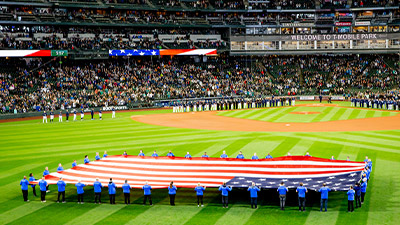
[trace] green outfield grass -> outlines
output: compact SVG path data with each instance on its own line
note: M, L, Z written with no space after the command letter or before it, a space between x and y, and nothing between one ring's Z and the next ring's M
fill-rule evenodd
M273 122L310 122L327 121L344 120L365 118L393 116L398 114L398 112L391 111L385 110L372 110L360 108L328 107L314 107L300 106L298 107L287 107L265 108L249 110L239 110L227 111L219 112L218 115L232 117L241 118L264 121ZM316 112L319 114L291 114L294 112ZM340 104L343 106L347 106L347 102Z
M89 120L65 123L42 124L40 120L6 123L0 124L0 204L0 224L189 224L364 224L400 224L400 130L386 131L315 133L243 132L215 131L161 127L139 123L130 119L131 115L172 112L169 109L161 111L150 111L117 113L117 119L111 119L111 114L105 114L103 121ZM362 161L367 154L373 161L372 179L368 186L365 205L353 213L347 213L347 198L344 192L335 192L330 194L327 213L319 213L319 198L317 193L311 191L307 197L307 212L298 212L296 195L294 191L289 192L286 211L279 211L278 195L275 190L260 192L259 207L256 211L249 207L249 195L247 191L235 189L230 196L230 209L221 208L220 193L214 188L208 188L205 193L205 208L197 208L195 193L192 189L182 189L178 190L175 208L169 205L167 190L153 190L154 206L141 206L142 191L135 189L130 197L134 204L127 206L123 204L123 195L120 189L117 193L117 205L102 204L98 205L93 204L93 187L85 187L85 205L76 204L76 188L67 184L67 204L55 203L57 196L55 185L50 187L51 192L47 196L47 203L41 203L39 197L34 198L29 188L29 203L23 202L19 182L23 176L33 172L36 178L40 177L46 165L52 173L56 170L58 163L62 163L65 169L70 168L72 161L76 159L82 164L85 153L93 159L96 152L108 151L110 155L121 154L126 150L128 154L137 155L141 148L149 156L155 149L161 155L165 155L170 149L178 156L184 156L188 150L193 156L200 156L206 150L210 156L218 157L224 149L229 156L235 156L241 150L248 158L255 152L264 157L269 151L275 157L284 155L289 152L293 155L302 155L308 152L314 156L329 158L332 154L338 159L344 159L348 156L353 160ZM362 110L353 110L349 115L346 108L306 108L313 111L321 110L327 114L323 117L314 117L307 122L316 121L356 118L376 116ZM307 111L299 108L285 108L266 121L298 121L296 115L286 116L289 110ZM339 117L334 114L328 119L327 115L334 110L343 113ZM107 189L103 189L103 203L108 201ZM246 110L236 114L247 112L256 113L263 110Z

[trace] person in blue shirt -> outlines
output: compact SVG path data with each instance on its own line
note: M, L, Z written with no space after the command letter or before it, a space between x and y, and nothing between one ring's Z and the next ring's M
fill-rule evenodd
M348 201L348 212L353 212L354 210L354 206L353 202L354 202L355 191L353 190L353 186L350 186L350 188L348 192L347 191Z
M126 151L125 150L123 154L121 155L126 156L128 155Z
M122 186L123 191L124 195L124 200L126 205L130 205L130 191L131 187L128 183L128 180L125 180L125 182Z
M103 158L106 158L108 156L107 151L104 151Z
M62 196L62 203L65 203L65 191L66 183L64 182L62 177L60 177L58 183L57 181L58 191L57 203L61 202L60 201L60 196Z
M33 173L30 173L29 176L29 182L31 182L36 181L36 180L33 175ZM31 184L32 189L33 191L33 195L36 197L37 196L35 186L37 185L35 184Z
M75 159L72 164L72 168L73 168L77 166L77 163Z
M43 177L45 177L45 176L50 174L49 169L48 171L48 167L45 167L45 169L43 173ZM47 193L51 191L48 190L48 186L47 185L46 191Z
M187 154L186 153L185 158L189 159L193 158L192 157L188 151Z
M174 155L170 149L166 156L169 157L174 157Z
M101 195L102 187L103 187L101 183L100 181L99 183L99 178L96 178L96 180L93 184L95 197L95 204L99 203L100 205L101 203Z
M94 109L91 109L91 120L94 120Z
M355 183L354 192L355 190L355 198L356 206L355 208L361 207L361 190L360 183L356 182L358 183Z
M115 204L116 187L115 182L114 184L111 177L110 180L108 184L108 188L110 201L110 204Z
M296 191L298 194L299 211L305 211L305 196L307 192L308 194L308 191L306 187L304 187L302 182L301 181L299 185L296 190Z
M61 163L60 162L57 169L57 173L58 172L64 171L64 170Z
M175 206L175 199L177 187L173 185L173 181L171 181L169 186L168 187L168 192L170 199L170 204L171 206Z
M331 156L330 160L335 160L334 156Z
M305 155L305 156L310 157L312 156L310 155L308 151Z
M289 188L285 187L284 182L281 182L279 187L278 187L277 191L279 194L280 202L280 206L281 210L284 210L285 206L286 196L287 191L288 193L288 189Z
M86 185L82 183L81 184L81 180L78 180L78 184L77 182L75 185L77 189L78 200L78 204L84 204L83 197L84 191L83 187L87 186Z
M268 155L264 158L268 159L272 159L273 158L270 154L269 152Z
M101 157L100 157L98 152L96 152L95 160L97 161L101 159Z
M152 157L158 157L158 155L156 151L157 150L155 150L152 155Z
M201 203L201 207L204 207L203 202L203 192L204 192L206 188L205 185L203 188L199 182L198 184L195 188L194 190L196 191L197 199L198 207L200 207L200 203Z
M245 159L245 158L241 151L239 151L239 154L235 157L238 159ZM221 154L221 158L224 158L222 156ZM226 158L226 157L225 156L225 158Z
M349 157L350 156L347 156L346 161L351 161Z
M323 206L325 206L325 213L327 210L328 196L328 192L332 190L328 188L324 182L322 189L321 187L319 190L319 191L321 194L320 210L322 213Z
M46 202L45 198L48 186L47 182L46 182L44 177L42 177L42 178L39 182L38 184L40 188L41 196L41 202Z
M258 160L259 158L255 152L251 159L254 160Z
M248 190L250 193L251 203L251 207L252 209L254 204L255 208L256 210L257 208L257 201L258 193L260 190L259 188L255 186L255 181L254 183L253 181L251 186L249 186Z
M223 208L228 208L228 192L231 191L232 191L232 187L230 187L226 186L226 185L225 181L219 188L219 192L220 190L222 194L222 200Z
M28 190L29 182L26 178L26 176L25 175L21 181L20 180L21 191L22 189L23 198L25 202L29 202L28 197Z
M228 156L224 150L223 153L220 157L221 158L228 158Z
M205 153L202 155L202 158L209 158L209 155L208 157L207 152L203 152Z
M366 194L367 184L367 178L363 178L361 185L361 204L365 203L364 202L365 194Z
M147 200L148 198L149 200L150 205L152 205L151 192L152 188L149 184L148 186L148 182L146 181L144 186L142 188L144 191L144 196L143 205L145 205Z
M85 154L84 163L84 164L88 164L90 161L87 154L86 156Z
M140 150L140 152L138 156L145 156L145 153L144 155L143 150Z
M46 168L45 166L45 169L43 173L43 176L49 175L50 173L47 166Z

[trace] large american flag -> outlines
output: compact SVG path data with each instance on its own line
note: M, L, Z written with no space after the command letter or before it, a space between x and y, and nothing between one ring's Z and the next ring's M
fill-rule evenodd
M269 159L252 160L248 159L224 158L208 158L154 157L126 156L119 155L107 157L97 161L93 161L87 164L81 164L73 168L49 174L45 178L49 184L55 184L61 176L68 183L75 183L79 180L91 186L97 177L103 184L107 184L111 177L119 188L127 178L129 184L135 188L141 188L147 180L153 188L166 188L172 180L177 187L195 187L198 182L207 187L218 187L224 182L233 187L248 187L253 182L262 188L277 188L280 182L284 181L288 188L296 188L299 182L303 182L306 187L311 190L317 190L325 183L334 190L348 190L349 186L360 180L361 174L365 166L364 162L344 161L302 156L288 156Z

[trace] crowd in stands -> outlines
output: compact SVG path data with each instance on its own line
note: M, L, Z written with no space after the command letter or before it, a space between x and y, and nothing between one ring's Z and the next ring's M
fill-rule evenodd
M389 91L400 88L400 67L395 55L394 64L390 64L390 59L376 56L364 57L351 56L345 57L323 57L311 56L285 57L267 57L257 62L247 62L237 58L218 58L207 63L189 63L183 60L167 58L154 59L153 61L136 58L128 61L124 60L91 61L78 63L65 61L61 64L57 61L45 63L34 61L30 61L30 67L13 61L12 65L18 65L13 74L9 71L0 71L0 109L2 113L9 113L39 110L76 108L83 104L88 107L101 106L124 105L140 102L150 103L156 99L178 99L183 98L236 96L254 98L270 95L307 94L318 93L327 88L331 94L348 94L352 89ZM7 69L7 59L1 62Z

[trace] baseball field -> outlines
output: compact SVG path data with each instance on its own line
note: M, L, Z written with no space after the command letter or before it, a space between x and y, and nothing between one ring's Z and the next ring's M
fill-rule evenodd
M392 111L351 108L349 102L335 102L329 105L316 105L312 102L300 102L301 106L216 112L205 112L173 114L171 110L117 112L116 119L111 119L111 114L103 114L104 120L90 120L87 114L84 121L58 123L58 115L53 123L42 124L42 119L0 123L0 224L195 224L372 224L400 224L400 112ZM116 205L107 204L107 188L103 189L103 205L93 204L93 187L85 187L84 205L77 204L76 188L72 185L66 185L67 204L57 203L57 186L51 186L45 203L40 202L40 197L34 197L29 187L29 203L24 203L19 183L22 178L32 172L37 179L41 177L44 167L48 166L51 173L57 170L58 163L62 163L65 169L70 168L74 158L81 165L86 154L93 160L96 152L102 154L105 150L110 155L119 155L126 151L131 155L137 155L140 149L148 156L156 149L159 155L165 155L170 149L177 156L183 156L189 151L193 157L200 156L206 151L210 157L219 157L224 149L229 157L235 157L240 150L248 159L256 152L261 158L270 153L273 157L283 156L290 152L293 155L304 155L307 151L313 156L327 158L333 157L344 160L348 157L355 161L363 161L366 155L373 161L373 169L366 196L366 201L361 208L352 213L347 213L347 195L343 192L331 192L329 196L328 212L319 212L319 194L311 191L307 194L306 212L298 212L296 193L293 189L289 191L286 211L280 211L277 190L262 190L259 196L259 209L251 209L249 195L246 190L234 189L229 197L230 205L228 209L222 208L220 194L216 188L207 188L204 196L205 206L198 209L194 189L178 189L175 207L169 205L169 199L166 189L153 190L153 206L142 206L143 194L142 190L134 189L131 195L132 206L123 204L123 194L121 189L117 190Z

